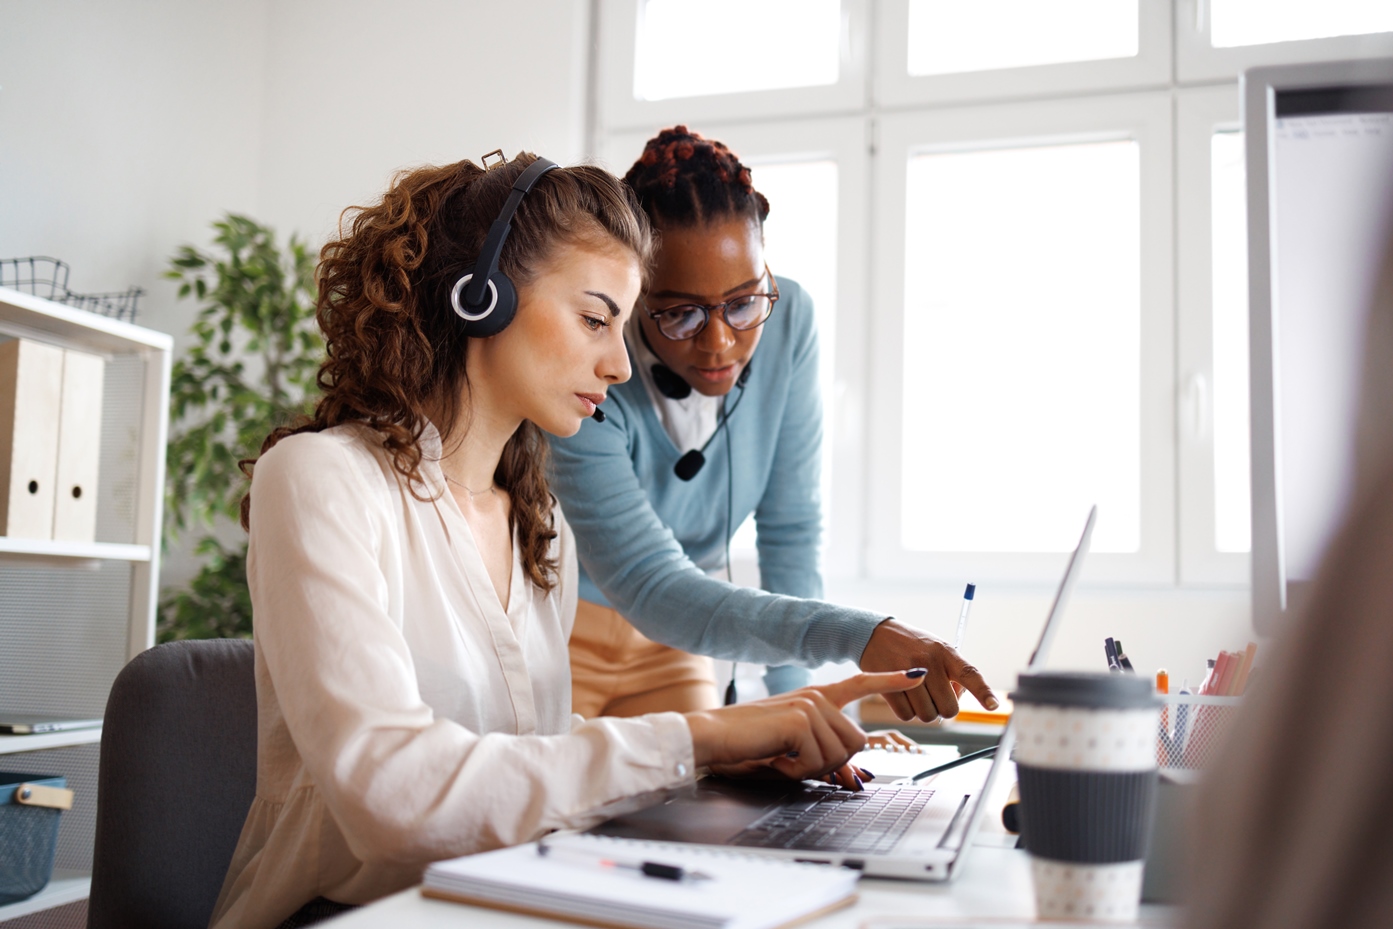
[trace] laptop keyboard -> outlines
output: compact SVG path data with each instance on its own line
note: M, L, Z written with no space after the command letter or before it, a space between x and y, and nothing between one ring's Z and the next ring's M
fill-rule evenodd
M735 846L882 854L891 850L935 792L931 788L885 788L855 793L843 790L829 790L805 801L781 805L743 830L728 843Z

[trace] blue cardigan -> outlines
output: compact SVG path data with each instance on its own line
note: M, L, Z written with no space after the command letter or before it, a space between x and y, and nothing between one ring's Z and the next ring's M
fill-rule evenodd
M615 608L649 638L690 652L766 664L798 663L812 667L827 661L858 660L875 626L887 617L817 601L823 590L817 563L821 524L819 481L822 428L815 321L811 299L795 281L779 278L780 299L763 330L740 406L706 449L706 466L688 483L676 477L672 468L682 453L667 435L638 376L609 390L604 424L587 419L574 437L552 440L552 487L575 534L580 565L579 597ZM726 541L727 453L733 470L731 532L754 512L763 592L735 586L706 575L697 565L720 565ZM728 398L729 409L740 395L737 387Z

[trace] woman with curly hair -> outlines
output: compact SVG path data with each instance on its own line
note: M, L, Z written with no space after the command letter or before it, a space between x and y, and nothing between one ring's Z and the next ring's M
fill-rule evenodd
M885 673L745 707L587 721L571 716L567 645L577 597L574 539L547 486L545 433L571 435L630 371L621 335L651 249L648 226L619 181L596 167L552 168L521 198L498 267L517 286L517 315L497 334L472 336L458 294L531 156L483 169L467 161L400 174L378 204L356 210L346 232L322 250L318 318L328 349L318 380L323 393L311 421L274 431L255 462L242 519L249 533L248 577L253 605L259 736L257 790L212 919L218 929L300 926L417 883L428 862L529 840L621 797L688 782L700 765L739 771L764 765L791 777L821 774L843 765L866 738L836 707L863 694L913 687L917 672Z
M763 226L771 205L755 187L751 172L727 146L678 125L653 136L624 178L658 233L658 250L637 311L627 326L634 379L611 393L608 423L585 423L575 436L554 443L554 486L576 532L581 569L576 627L571 640L574 709L587 717L710 708L720 701L707 655L770 665L764 679L771 694L807 684L807 667L831 661L856 661L865 671L922 665L930 671L922 686L890 700L901 719L956 715L958 688L966 688L991 710L998 704L979 672L944 642L880 614L825 603L818 563L822 520L819 492L822 416L818 385L818 349L812 300L794 280L775 276L764 260ZM762 592L722 583L731 534L754 513ZM589 478L596 472L613 476L601 486Z

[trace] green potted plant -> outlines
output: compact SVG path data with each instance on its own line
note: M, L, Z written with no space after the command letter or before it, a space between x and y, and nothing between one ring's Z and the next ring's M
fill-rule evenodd
M247 482L237 462L256 455L269 431L308 412L316 398L315 376L323 355L323 342L315 322L315 258L295 235L282 251L272 230L245 216L230 213L212 224L216 232L210 253L182 245L164 276L180 282L179 299L193 297L202 304L190 333L194 341L173 367L171 389L171 436L167 450L166 539L176 539L189 532L199 532L193 551L206 560L187 587L163 591L159 604L158 637L161 642L187 638L244 637L251 634L251 607L246 581L246 543L226 544L213 530L236 523Z

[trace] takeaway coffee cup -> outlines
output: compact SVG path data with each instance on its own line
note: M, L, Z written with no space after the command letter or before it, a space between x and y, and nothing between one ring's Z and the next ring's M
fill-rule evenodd
M1136 920L1157 778L1156 744L1160 703L1146 679L1127 674L1058 673L1021 674L1013 700L1017 743L1015 750L1021 801L1019 809L1023 843L1030 855L1039 918L1130 922Z

